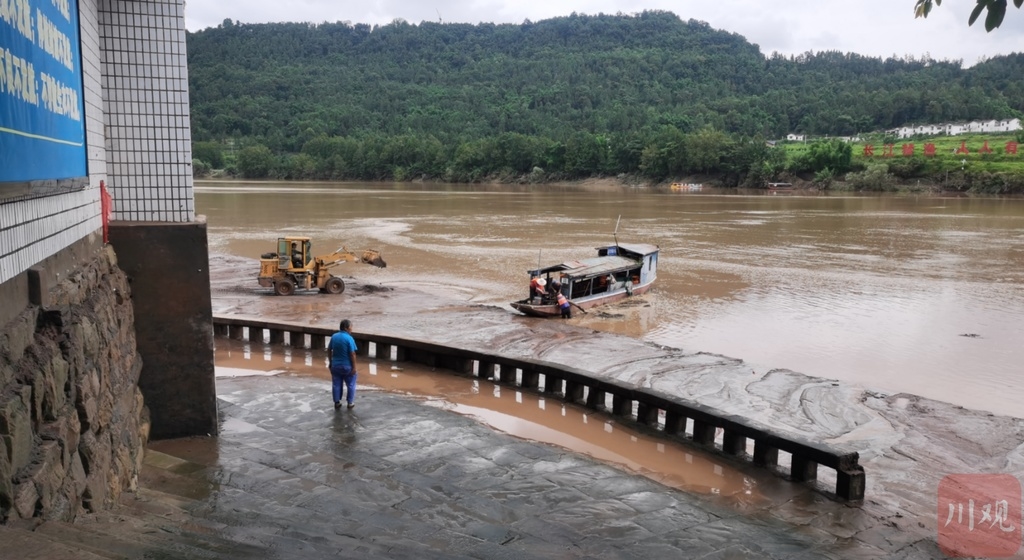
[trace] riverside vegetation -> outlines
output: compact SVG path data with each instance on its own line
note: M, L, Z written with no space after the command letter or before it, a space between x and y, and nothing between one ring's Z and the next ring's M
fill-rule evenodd
M864 158L861 146L832 141L771 145L766 141L796 131L815 137L847 136L909 124L1024 117L1024 53L995 57L965 69L960 61L910 57L882 59L836 52L765 56L743 37L660 10L630 15L578 15L518 24L393 23L381 26L346 23L224 24L188 35L195 173L253 178L338 180L545 181L621 175L652 183L694 176L724 186L760 187L772 180L808 181L824 188L886 189L920 183L976 192L1024 192L1024 157L998 153L1014 135L989 138L995 153L956 157L943 147L933 156L898 157L901 142L959 143L967 137L896 140L873 138L877 146L896 142L897 158Z

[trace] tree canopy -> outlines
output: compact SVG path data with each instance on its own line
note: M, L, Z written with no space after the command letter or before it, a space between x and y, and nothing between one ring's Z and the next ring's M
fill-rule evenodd
M883 59L833 51L765 55L745 38L659 10L630 15L575 15L519 24L392 23L380 26L342 22L241 24L227 20L217 27L187 34L191 113L196 158L209 167L222 163L245 176L307 179L406 179L423 176L470 182L494 175L580 177L596 174L640 173L657 180L687 173L719 173L731 184L760 181L778 172L785 160L765 142L792 132L818 136L846 136L910 124L1008 118L1024 116L1024 54L995 57L966 70L959 61L909 57ZM805 161L809 169L824 162L837 172L850 162L828 149Z
M969 17L968 25L973 25L982 13L986 13L985 24L986 31L990 32L1000 26L1004 20L1008 5L1008 0L976 0L976 5ZM916 0L915 11L915 17L920 17L927 18L934 6L940 6L943 0ZM1014 5L1019 9L1024 4L1024 0L1013 0Z

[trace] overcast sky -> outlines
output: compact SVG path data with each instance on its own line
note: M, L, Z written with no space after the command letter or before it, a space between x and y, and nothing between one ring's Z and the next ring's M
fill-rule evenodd
M761 48L762 53L798 54L809 51L837 50L881 57L927 54L936 59L962 59L966 65L973 65L980 57L1024 51L1024 10L1010 8L1002 27L987 34L981 21L968 28L967 20L975 0L948 0L934 10L928 19L913 19L914 0L502 0L186 0L185 16L190 31L217 26L226 18L245 23L276 22L338 22L386 24L398 18L417 25L420 21L518 23L568 15L575 11L582 14L636 13L645 10L667 10L683 18L706 21L715 28L741 34Z

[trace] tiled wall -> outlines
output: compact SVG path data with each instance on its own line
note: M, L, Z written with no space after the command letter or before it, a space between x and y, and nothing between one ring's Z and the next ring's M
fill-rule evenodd
M100 181L105 181L114 199L114 220L191 223L195 218L193 192L183 0L78 0L89 173L89 186L84 190L40 198L0 200L0 283L6 282L38 263L102 227L99 188Z
M192 176L187 67L183 5L182 0L99 0L104 103L107 128L107 167L108 185L114 198L114 219L127 221L190 222L195 219Z
M0 283L5 282L102 227L99 187L100 181L106 179L106 153L103 140L104 129L103 102L100 75L99 27L97 15L97 0L78 0L79 11L86 133L88 148L89 186L80 191L32 199L0 201Z

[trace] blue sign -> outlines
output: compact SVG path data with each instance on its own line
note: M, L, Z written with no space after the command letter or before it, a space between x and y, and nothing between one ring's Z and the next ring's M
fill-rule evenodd
M77 0L0 0L0 183L23 183L83 178L88 176Z

